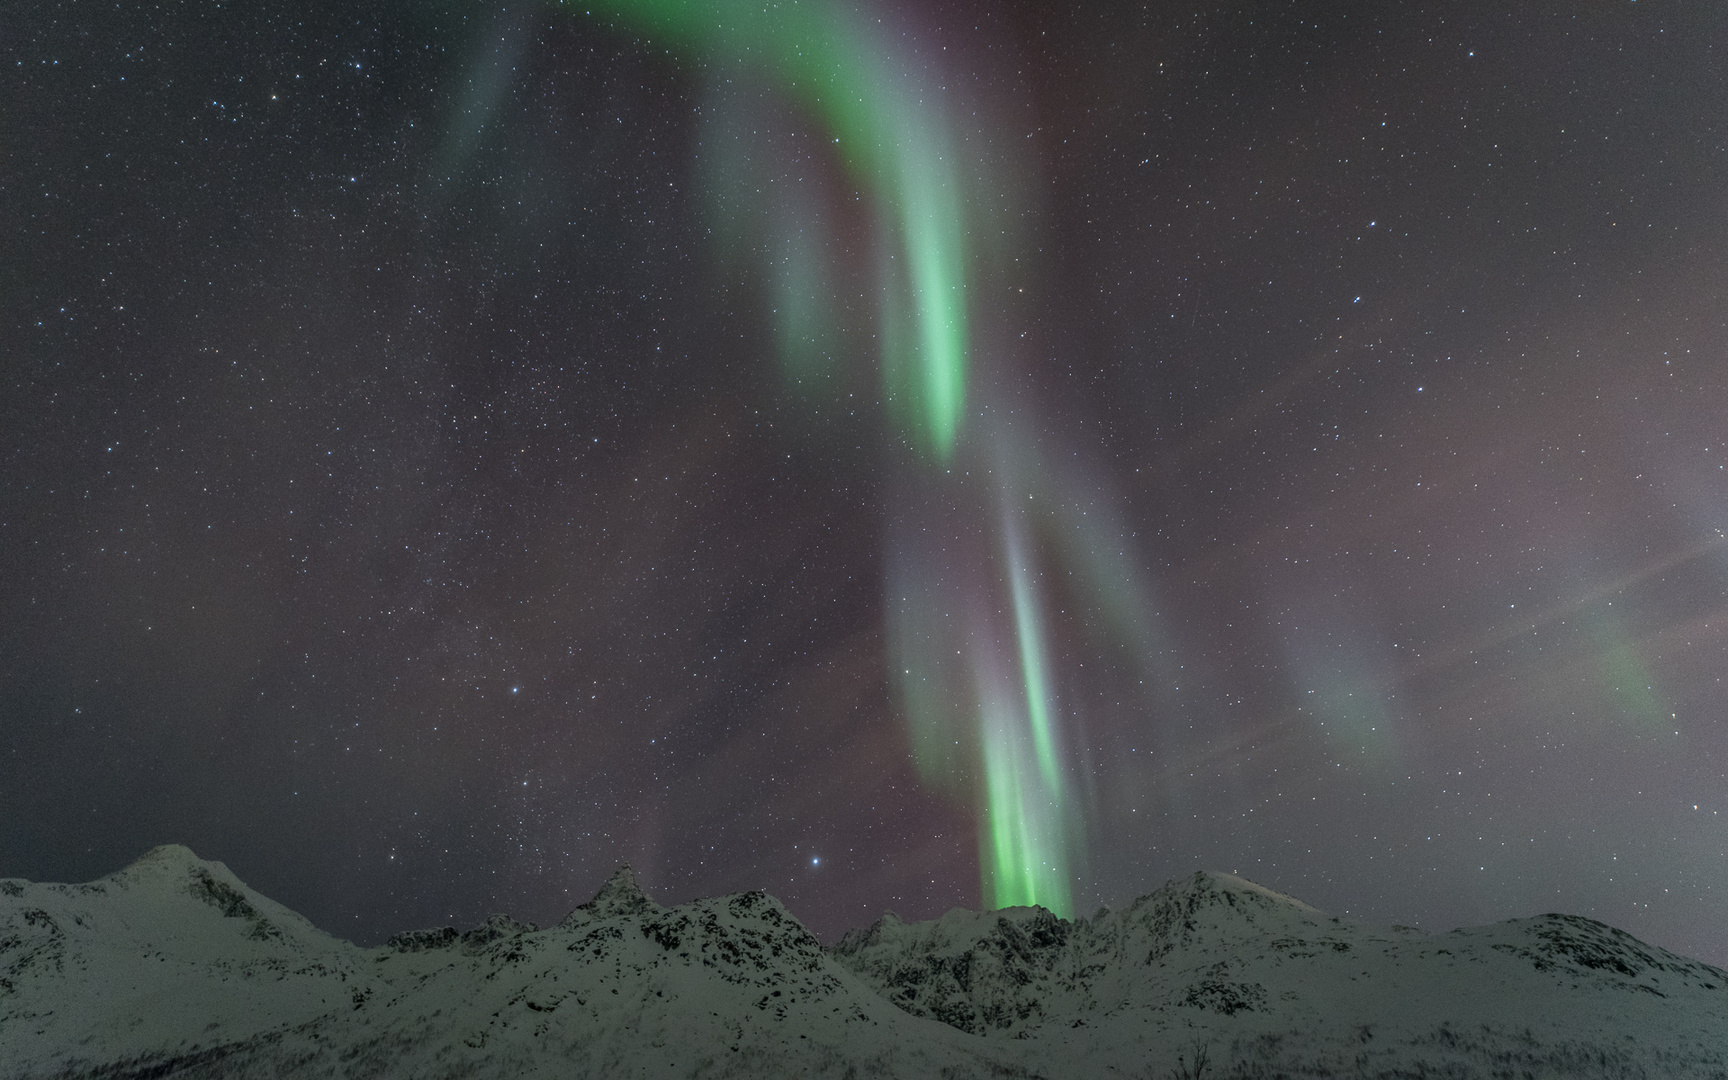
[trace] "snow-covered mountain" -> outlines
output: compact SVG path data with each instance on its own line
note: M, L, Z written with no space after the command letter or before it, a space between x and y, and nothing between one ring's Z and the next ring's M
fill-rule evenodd
M182 847L160 847L118 874L81 886L0 880L0 1077L755 1077L1494 1077L1728 1077L1728 973L1660 950L1592 920L1553 915L1439 934L1355 926L1233 876L1201 873L1089 920L1064 921L1039 908L953 913L933 922L907 924L889 915L826 950L772 897L758 891L666 908L646 898L626 868L557 926L541 930L499 915L465 934L449 929L405 933L372 950L333 938Z
M1644 944L1622 932L1580 916L1550 915L1433 935L1406 927L1368 928L1345 922L1230 874L1199 873L1143 897L1121 912L1101 911L1091 920L1068 922L1038 908L979 913L955 911L934 922L906 925L890 915L845 937L831 954L902 1008L993 1040L1027 1040L1049 1051L1034 1057L1053 1075L1133 1075L1137 1063L1167 1061L1186 1049L1182 1068L1153 1068L1151 1076L1192 1071L1197 1047L1221 1076L1728 1076L1728 973Z

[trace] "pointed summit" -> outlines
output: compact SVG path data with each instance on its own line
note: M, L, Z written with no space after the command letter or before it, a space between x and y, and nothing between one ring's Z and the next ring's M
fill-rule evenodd
M143 864L162 864L179 865L204 862L189 848L176 842L156 846L129 865L135 866Z
M648 898L639 885L632 869L626 864L619 867L588 904L582 906L592 917L601 918L637 914L658 907Z
M1236 907L1238 901L1275 909L1285 909L1304 916L1325 917L1321 911L1295 898L1236 875L1215 871L1197 871L1187 879L1171 879L1159 892L1167 891L1185 893L1190 897L1219 896L1231 907Z
M178 892L189 887L195 897L224 910L224 914L245 914L248 918L257 916L247 899L248 888L223 862L200 858L195 852L179 843L156 846L120 871L103 880L107 883L122 888L140 888Z
M171 843L153 848L111 877L124 879L128 882L151 880L177 880L182 876L197 869L212 870L219 867L223 876L233 876L223 864L201 858L189 848L181 844Z

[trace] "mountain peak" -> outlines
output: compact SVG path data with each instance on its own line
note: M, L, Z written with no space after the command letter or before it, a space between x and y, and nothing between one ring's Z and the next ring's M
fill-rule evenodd
M1215 871L1202 870L1182 879L1173 879L1154 892L1138 899L1130 906L1130 910L1149 904L1175 902L1191 914L1201 909L1219 907L1244 913L1255 910L1264 912L1277 911L1300 918L1323 919L1327 917L1323 912L1297 899L1236 875Z
M154 848L117 873L103 880L123 888L136 887L177 891L190 886L197 897L211 903L211 889L222 893L225 899L229 894L240 896L247 888L223 862L201 858L189 848L179 844L165 844Z
M142 876L156 873L182 871L195 867L207 867L218 865L202 859L188 847L174 842L155 847L132 862L119 873L127 875Z
M625 863L619 867L583 909L593 916L601 918L634 914L659 907L642 890L631 867Z
M189 848L176 842L157 846L135 860L131 865L162 863L176 864L203 861Z

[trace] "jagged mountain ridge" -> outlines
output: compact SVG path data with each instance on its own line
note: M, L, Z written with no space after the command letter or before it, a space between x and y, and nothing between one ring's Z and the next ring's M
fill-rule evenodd
M1334 987L1316 991L1316 969L1337 969L1345 983L1364 954L1383 960L1440 958L1442 967L1490 963L1500 954L1528 961L1498 974L1502 981L1525 975L1526 990L1539 991L1543 982L1586 981L1601 990L1623 990L1666 998L1666 986L1714 992L1725 985L1721 971L1643 944L1623 932L1577 916L1547 915L1437 936L1397 926L1385 931L1347 924L1298 901L1231 875L1200 873L1141 898L1123 912L1101 911L1092 919L1069 922L1035 907L980 913L957 911L932 922L908 925L889 915L864 930L851 932L833 949L836 959L882 989L889 1000L917 1015L929 1015L969 1032L1024 1037L1051 1023L1067 1024L1132 1003L1156 1007L1197 1007L1226 1015L1265 1010L1271 988L1281 987L1282 1001L1317 999L1320 1013L1366 1006ZM1402 995L1418 993L1420 986L1398 979Z
M1234 1043L1237 1058L1302 1075L1295 1062L1307 1062L1313 1075L1400 1075L1400 1070L1476 1057L1522 1062L1536 1076L1595 1053L1624 1058L1601 1073L1639 1075L1633 1060L1655 1046L1649 1076L1684 1075L1690 1059L1708 1076L1728 1075L1728 981L1722 971L1645 944L1621 931L1578 916L1548 915L1433 935L1408 927L1359 927L1232 875L1199 873L1140 898L1126 909L1068 923L1036 907L979 913L957 911L932 922L908 925L889 915L841 940L833 955L902 1008L986 1037L1074 1043L1073 1028L1090 1028L1086 1051L1105 1063L1130 1058L1139 1046ZM1480 1051L1452 1056L1445 1048L1473 1043Z
M1728 975L1577 916L1545 916L1438 935L1349 924L1239 878L1206 873L1170 883L1123 910L1069 922L1038 908L964 912L913 925L888 915L825 950L774 898L758 891L663 908L644 894L626 867L558 925L542 930L500 915L463 934L452 928L407 932L372 950L335 939L183 848L164 847L102 881L77 886L0 881L0 1077L291 1076L604 1076L1162 1077L1203 1047L1217 1076L1728 1076Z
M753 892L665 909L646 898L626 869L557 926L544 930L498 915L466 934L444 929L399 935L383 948L362 949L330 937L245 887L222 864L203 862L182 847L159 848L120 874L86 885L0 884L0 1077L282 1076L567 1076L622 1077L823 1075L862 1065L879 1076L1003 1076L957 1032L893 1009L850 973L828 961L819 943L770 896Z

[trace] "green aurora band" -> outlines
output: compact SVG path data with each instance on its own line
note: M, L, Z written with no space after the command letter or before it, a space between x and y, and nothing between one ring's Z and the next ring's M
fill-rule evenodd
M746 3L739 0L601 0L562 6L615 15L677 51L772 82L826 128L843 163L896 228L898 254L904 259L903 281L884 290L883 365L888 400L905 432L919 450L945 465L959 442L966 401L968 335L963 203L953 144L934 101L925 101L927 90L911 71L896 70L876 24L828 3Z
M600 0L564 8L614 18L703 67L720 83L768 86L826 134L832 151L879 224L880 281L874 304L884 396L899 441L912 452L911 497L895 508L906 521L889 553L890 654L922 781L978 803L980 874L987 907L1039 904L1065 917L1073 911L1071 851L1084 848L1084 832L1071 805L1039 584L1039 545L1028 538L1042 523L1026 514L1025 468L1006 428L969 431L970 306L969 264L985 254L968 251L968 215L999 203L962 164L942 85L930 78L910 36L891 34L883 19L827 2L744 3L739 0ZM754 196L771 252L768 269L782 370L795 380L814 371L833 336L828 235L815 201L795 192L780 197ZM709 179L748 204L758 185L741 183L752 164L729 170L725 161ZM993 549L955 565L955 552L993 535ZM731 211L716 211L716 233L731 237L742 227ZM993 501L973 488L972 475L995 475L1000 488ZM741 163L774 158L771 152L735 154ZM746 139L758 125L738 122L732 129ZM722 100L712 112L725 113L745 106Z

